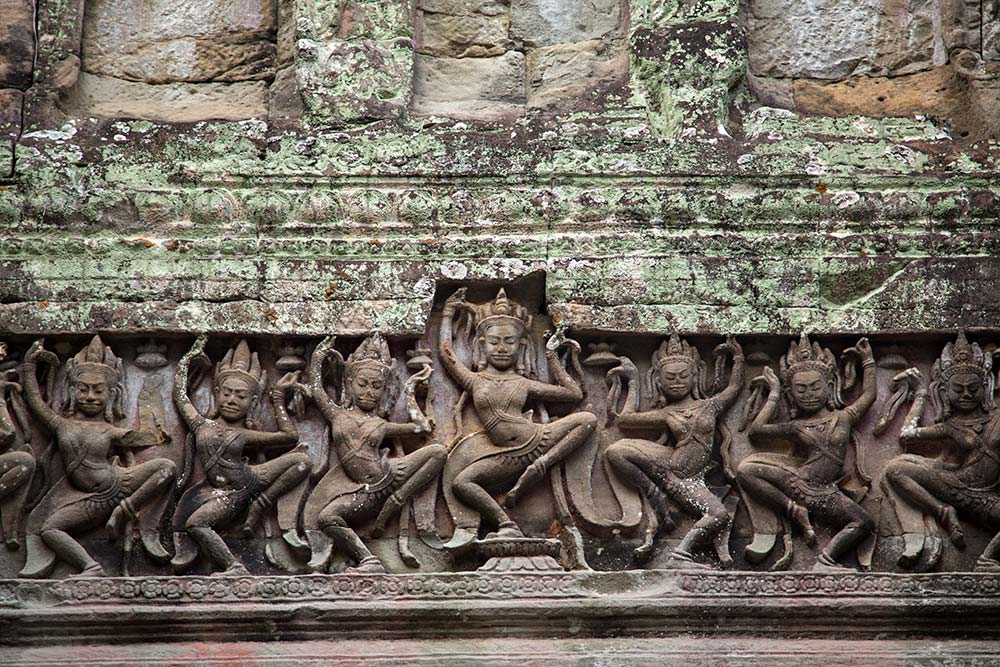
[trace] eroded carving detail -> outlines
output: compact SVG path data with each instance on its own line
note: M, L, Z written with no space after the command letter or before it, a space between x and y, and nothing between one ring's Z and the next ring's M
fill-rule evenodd
M268 392L279 432L266 432L255 429L251 414L265 388L267 378L256 353L251 353L245 340L239 341L215 367L213 382L214 407L206 418L196 409L188 395L189 372L192 361L209 362L203 351L208 338L201 336L178 364L173 395L176 406L193 435L195 448L205 476L204 480L188 488L181 497L174 519L175 553L171 563L175 570L184 571L192 565L201 549L214 565L230 576L249 574L217 531L246 513L242 531L250 536L265 513L280 497L305 481L310 469L310 459L304 448L300 447L265 462L251 466L244 458L246 448L274 449L297 445L298 434L288 415L285 405L286 394L295 387L299 372L285 374ZM278 523L290 541L295 542L295 514L279 511Z
M311 493L305 506L303 520L312 554L308 567L313 571L326 571L334 543L357 563L348 572L385 572L383 565L363 542L352 524L375 515L373 536L381 535L392 517L399 515L401 524L409 521L408 502L414 494L438 478L448 452L440 444L427 444L407 455L396 441L396 456L390 457L382 446L386 438L429 433L433 428L416 400L416 387L430 378L432 368L428 364L408 379L404 388L409 423L400 424L387 421L388 411L398 396L398 369L382 336L376 333L366 338L345 363L333 348L334 337L328 337L314 350L309 369L309 384L313 400L319 407L330 428L330 448L325 448L317 472L323 476ZM325 390L322 379L324 363L331 357L345 367L340 401L335 401ZM403 553L404 561L414 558L411 554Z
M782 519L787 535L789 518L800 529L810 547L817 541L810 514L840 529L821 550L816 567L820 569L838 569L844 567L840 561L875 529L874 518L838 486L845 476L846 455L855 427L876 399L875 362L869 342L863 338L849 351L859 358L863 369L862 390L858 399L845 407L841 394L841 378L834 355L803 334L797 345L794 341L779 362L781 379L769 368L765 368L763 377L756 380L765 382L767 397L765 403L748 428L750 440L761 444L784 439L801 452L799 456L768 452L750 455L739 463L737 477L751 514L755 531L754 541L745 550L749 562L762 562L774 546ZM788 421L773 423L779 400L783 395L790 417ZM786 553L777 568L786 567L791 557L786 540Z
M125 467L110 457L114 447L126 450L162 445L165 441L164 433L120 428L113 424L123 417L123 363L96 335L87 346L65 364L67 398L63 414L59 414L43 400L37 378L38 360L55 368L59 358L44 349L42 340L36 341L25 356L22 371L24 391L28 406L55 438L64 473L48 490L29 515L27 522L27 561L19 575L25 577L46 577L59 560L74 568L83 577L103 575L103 568L74 537L103 523L110 536L118 536L129 521L137 519L140 510L161 514L177 469L171 460L160 458ZM170 557L155 535L145 535L143 541L150 556L160 561Z
M620 357L620 365L608 372L609 377L628 379L628 392L618 422L624 428L653 429L663 432L658 441L631 438L620 440L609 447L605 454L611 465L640 491L652 507L644 543L634 551L640 562L652 553L657 532L671 530L670 504L674 503L698 519L673 551L670 563L682 567L698 566L694 556L696 549L712 544L724 568L731 567L733 562L729 552L729 529L732 517L723 502L706 486L705 475L711 463L720 415L729 409L742 389L745 365L742 348L732 337L716 351L717 364L723 363L722 354L728 351L733 357L733 368L728 385L717 394L710 396L706 378L706 368L697 350L674 334L654 354L646 380L647 390L655 405L651 410L641 410L641 381L638 369L628 357ZM728 479L735 478L725 453L723 459Z
M898 562L902 568L933 569L943 553L939 525L953 545L965 549L965 538L959 514L994 531L1000 529L1000 492L996 489L1000 478L1000 414L995 408L991 355L959 333L957 340L946 345L931 371L931 385L927 387L919 370L913 367L897 375L894 381L915 385L913 402L900 433L899 442L905 447L925 445L943 451L945 458L932 458L915 454L904 454L891 459L886 468L883 487L902 530L904 543ZM991 540L977 560L976 570L1000 571L1000 538L999 534ZM934 410L932 426L920 426L928 394Z

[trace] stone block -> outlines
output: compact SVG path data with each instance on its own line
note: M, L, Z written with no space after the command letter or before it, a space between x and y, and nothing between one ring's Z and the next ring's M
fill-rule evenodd
M542 46L623 35L625 11L620 0L511 0L511 28L510 33L511 39L530 47Z
M16 88L24 90L31 84L34 53L34 3L30 0L0 0L0 88Z
M629 59L625 49L597 39L573 44L564 44L534 49L527 55L528 108L570 110L591 108L610 93L620 91L628 80Z
M879 11L878 0L751 0L748 20L750 69L754 74L775 77L837 79L868 70L874 57Z
M334 0L301 3L300 13L312 17L315 38L319 40L341 39L346 40L368 39L373 40L388 40L400 37L411 37L413 33L410 3L406 0Z
M414 80L415 112L442 115L460 118L494 118L520 113L526 101L525 84L525 63L523 54L516 52L508 52L501 56L490 58L441 58L417 54L414 64Z
M0 177L8 176L12 173L13 146L21 130L21 116L23 97L23 93L15 89L0 89Z
M299 44L309 52L305 57L300 53L298 75L306 114L312 124L333 125L400 117L410 105L414 62L412 40L405 38L385 41L364 40L358 43L342 42Z
M274 44L277 27L275 5L268 0L241 0L236 6L214 0L198 2L193 0L137 2L131 0L91 0L86 7L81 45L83 69L89 73L151 83L255 80L273 76Z
M418 52L427 55L457 58L471 57L480 58L502 55L507 50L509 21L506 13L487 15L477 13L457 16L443 14L420 12L417 17L416 46Z
M71 113L104 117L134 118L172 122L191 122L205 120L238 120L252 118L265 118L267 114L267 87L264 81L254 81L234 83L176 83L156 85L129 81L81 72L77 84L64 101L64 108Z

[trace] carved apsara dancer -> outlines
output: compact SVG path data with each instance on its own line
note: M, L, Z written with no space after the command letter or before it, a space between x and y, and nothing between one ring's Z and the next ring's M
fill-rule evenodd
M16 381L16 370L10 369L0 374L0 452L0 493L0 537L11 551L20 547L19 532L20 524L28 491L35 467L35 460L30 450L25 450L24 440L12 421L7 405L6 397L8 392L21 392L21 387ZM7 356L7 344L0 341L0 361Z
M574 413L547 423L536 423L523 414L529 400L576 403L584 396L580 386L563 367L556 352L547 348L545 354L550 374L558 384L549 384L525 377L533 370L534 344L527 338L530 319L525 308L508 300L502 288L493 302L475 306L466 303L464 287L447 299L444 309L439 342L442 363L471 400L491 444L451 478L451 491L457 499L488 519L496 528L499 537L523 537L522 531L487 489L515 482L504 498L507 505L513 505L527 489L544 478L551 467L567 457L590 437L596 427L597 417L589 412ZM473 369L458 359L453 348L453 320L460 307L470 311L475 327ZM452 547L476 537L470 526L457 526L455 530L470 533L451 540Z
M231 551L217 530L235 521L245 513L243 532L250 534L277 499L306 480L311 463L308 455L301 447L258 465L247 464L244 453L247 448L286 448L298 443L298 434L289 417L285 405L285 396L296 384L298 373L285 374L270 390L270 398L279 432L256 431L248 416L258 403L267 378L256 353L251 353L245 340L240 340L215 367L213 388L214 408L208 417L201 415L188 397L188 375L192 360L202 356L207 337L201 335L177 365L173 395L178 410L194 436L195 448L206 478L183 493L174 518L175 556L171 562L176 571L186 570L198 556L198 546L225 575L243 575L249 572ZM279 526L286 531L295 531L294 517L279 517Z
M175 463L165 458L157 458L129 467L121 466L109 459L113 447L142 448L165 443L164 434L115 427L114 422L123 417L124 388L122 362L96 335L87 346L66 364L66 378L68 393L65 416L53 411L42 398L37 378L38 360L54 365L59 363L54 354L43 350L43 340L36 341L25 356L21 375L27 404L56 440L64 472L29 515L27 523L27 561L19 576L46 577L58 559L77 569L80 577L102 576L102 568L73 536L104 524L111 535L119 534L128 522L138 518L138 513L147 509L161 513L176 475ZM143 544L159 546L158 536L150 536Z
M330 426L330 447L324 454L318 470L330 467L308 497L302 520L312 549L311 571L326 571L334 543L357 563L348 572L384 572L385 568L364 543L355 529L358 522L376 516L372 535L379 536L392 516L397 515L411 497L436 479L444 466L448 451L439 444L425 445L406 455L391 457L383 446L385 439L431 432L431 425L416 402L415 389L418 383L426 382L432 370L429 365L409 378L404 389L409 423L388 422L389 409L398 396L398 371L385 340L377 332L364 340L346 362L340 403L331 398L323 386L323 367L327 359L341 357L333 348L334 338L329 336L314 350L309 369L309 385L312 397Z
M964 549L965 541L959 514L994 531L1000 529L1000 412L995 407L991 355L959 333L956 342L947 344L931 370L932 380L929 388L924 385L921 372L913 367L897 376L897 380L916 384L914 399L900 434L900 444L939 447L948 455L942 460L910 454L896 456L886 467L883 485L903 531L904 549L899 558L899 565L912 568L926 555L925 568L933 567L941 555L940 540L931 522L937 522L955 546ZM1000 538L999 534L987 546L977 561L976 570L1000 571ZM934 410L933 423L927 427L920 424L929 393Z
M751 455L739 463L737 477L754 523L755 539L745 550L750 562L762 562L773 546L773 528L762 530L762 525L777 524L776 515L788 517L802 530L808 544L815 545L816 537L809 514L840 528L818 556L817 569L843 569L839 561L874 531L875 522L865 509L841 490L837 484L845 477L845 459L854 429L876 399L875 362L868 340L863 337L852 350L860 357L863 370L861 395L850 405L844 408L836 360L831 352L813 343L803 334L798 344L793 342L780 361L781 382L770 368L765 368L763 377L768 391L766 402L749 427L748 434L752 443L790 442L802 457L768 453ZM783 393L792 419L781 423L771 423Z
M717 349L717 364L722 363L721 354L728 349L733 358L733 369L727 386L716 395L709 397L705 379L705 366L695 348L674 334L653 355L647 383L657 405L654 409L641 411L640 398L642 393L639 371L628 357L620 357L621 365L609 371L609 376L619 376L628 379L628 391L618 424L625 429L663 430L664 436L657 442L640 439L622 439L611 445L604 453L612 467L642 493L660 519L669 522L669 506L672 501L698 520L671 554L671 562L680 567L694 566L694 551L714 543L724 568L732 564L726 543L731 517L721 500L707 487L705 477L710 465L719 421L742 390L745 364L742 349L732 337ZM647 557L654 547L654 531L649 531L646 542L635 551L639 558ZM657 522L650 516L650 525Z

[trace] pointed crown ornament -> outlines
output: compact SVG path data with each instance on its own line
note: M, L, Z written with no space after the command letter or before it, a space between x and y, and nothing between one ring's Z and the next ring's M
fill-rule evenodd
M963 331L960 330L954 343L950 342L946 344L939 359L934 362L931 372L931 383L929 387L929 394L934 411L934 422L946 421L952 415L952 407L946 395L948 382L951 377L959 373L967 373L976 375L984 385L981 400L981 406L987 412L995 408L994 394L995 379L992 373L992 355L981 348L978 343L969 343Z
M829 381L835 381L837 373L837 362L832 352L827 348L823 348L816 342L810 343L807 334L803 332L798 342L791 342L787 354L782 356L779 361L779 368L782 380L786 386L790 386L792 378L796 373L807 371L818 371Z
M978 343L969 343L963 331L959 331L956 341L947 343L944 348L940 358L935 362L932 368L932 378L946 380L956 373L969 373L977 375L984 381L991 375L992 365L992 359L991 355L982 350Z
M690 345L687 341L680 339L677 333L672 333L667 341L663 341L653 356L652 362L655 367L659 368L666 364L676 362L684 362L695 367L701 360L700 356L696 348Z
M245 380L250 386L252 391L256 393L262 387L265 375L256 352L251 353L248 345L245 339L240 339L236 346L227 351L221 362L216 365L214 376L216 387L220 386L227 378L236 377Z
M513 324L523 333L531 323L531 317L528 313L526 308L508 299L505 290L501 288L493 302L481 305L476 328L478 334L482 334L488 326L495 324Z
M377 370L384 378L388 377L395 367L395 361L392 357L387 343L379 332L374 332L362 341L358 347L348 358L346 362L348 375L352 375L362 368L371 368Z
M123 404L124 392L124 372L122 360L114 354L110 347L105 345L99 335L94 335L89 344L66 362L66 371L69 387L69 394L67 398L66 409L69 414L75 412L75 385L87 370L98 372L104 377L110 391L110 396L105 409L105 416L108 421L122 418L124 414Z

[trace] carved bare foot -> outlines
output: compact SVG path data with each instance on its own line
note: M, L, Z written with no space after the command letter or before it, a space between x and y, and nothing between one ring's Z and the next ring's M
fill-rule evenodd
M224 570L212 573L210 576L226 577L239 576L250 576L250 573L244 565L238 561L236 561Z
M528 466L515 485L506 495L504 499L504 505L509 508L514 507L526 490L526 489L543 479L547 472L546 466L540 458Z
M12 551L16 551L20 546L20 542L17 535L8 535L5 539L5 545L8 550Z
M945 506L941 513L940 520L942 526L948 534L950 540L958 549L964 549L966 545L963 530L957 512L954 507L949 506Z
M816 534L808 515L808 510L804 507L793 502L789 510L789 514L792 519L799 527L802 531L807 544L812 547L816 545L817 541Z
M344 569L343 574L384 574L386 571L380 560L373 555L364 557L356 566Z
M990 572L995 573L1000 572L1000 561L984 556L980 556L977 560L975 567L975 572Z
M371 533L372 537L377 538L382 536L389 521L401 511L405 501L396 494L394 492L385 502L374 523Z
M86 567L80 572L69 576L66 578L74 579L100 577L106 576L103 568L98 563L94 562Z
M816 564L811 568L815 571L832 572L852 572L856 571L854 568L848 567L841 564L831 558L824 552L820 554Z
M497 531L490 533L486 536L486 539L507 538L521 538L525 536L517 525L512 521L507 521L499 524Z

